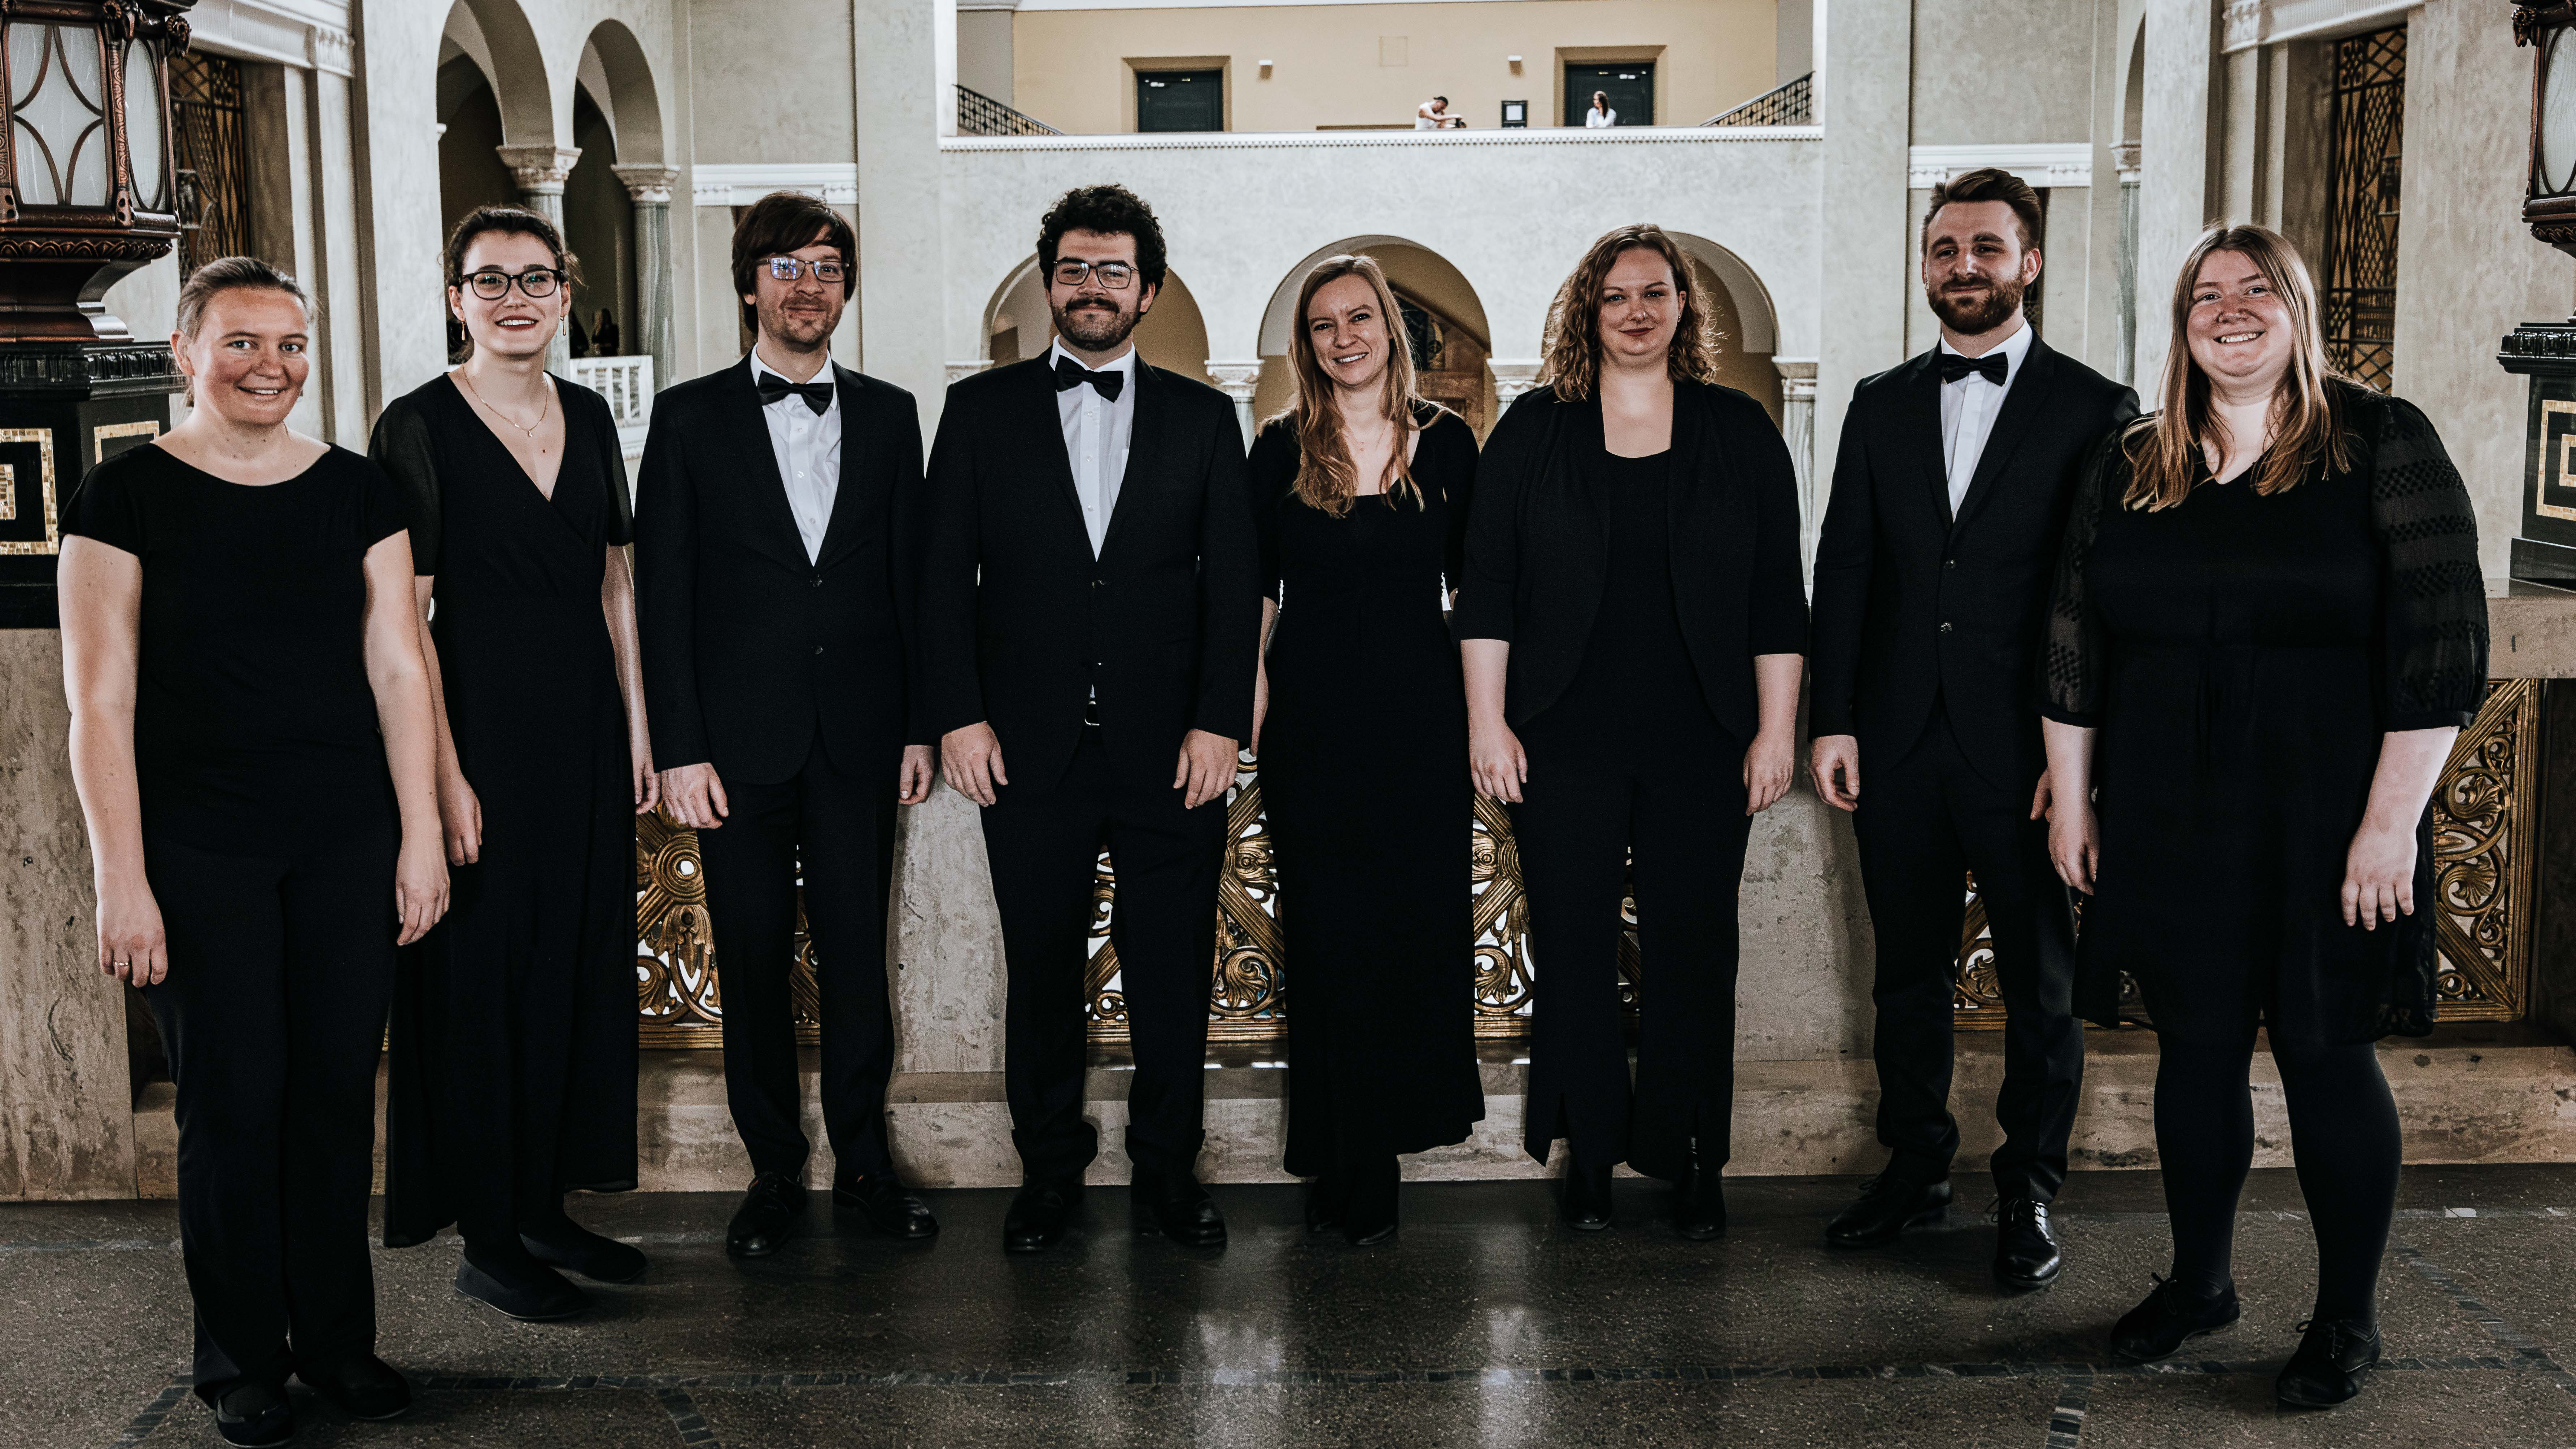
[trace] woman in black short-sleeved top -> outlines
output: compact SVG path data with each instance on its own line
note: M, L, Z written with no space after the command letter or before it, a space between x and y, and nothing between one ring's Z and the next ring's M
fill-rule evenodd
M59 578L72 759L97 869L101 968L143 989L161 1029L175 1078L182 1246L196 1311L195 1384L229 1444L280 1444L294 1429L283 1385L289 1371L357 1417L388 1418L408 1405L405 1381L377 1358L366 1220L372 1173L374 1077L398 942L420 937L444 909L447 888L431 783L431 720L402 509L387 478L364 457L291 432L284 423L307 373L305 302L293 282L260 261L210 262L181 291L175 346L196 402L186 424L93 468L67 506Z

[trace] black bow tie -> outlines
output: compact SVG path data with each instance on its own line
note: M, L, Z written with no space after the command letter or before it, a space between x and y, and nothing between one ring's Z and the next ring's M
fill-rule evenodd
M1104 401L1115 402L1121 394L1126 377L1124 373L1116 370L1093 371L1083 367L1071 358L1060 355L1055 360L1055 387L1058 392L1070 390L1089 382Z
M1978 374L1997 387L2005 386L2008 373L2008 358L1998 350L1973 358L1949 352L1942 352L1938 358L1941 378L1944 384L1957 382L1972 374Z
M764 407L778 402L791 395L802 397L816 415L824 414L830 407L834 390L831 383L820 380L803 384L794 384L772 374L755 374L759 400Z

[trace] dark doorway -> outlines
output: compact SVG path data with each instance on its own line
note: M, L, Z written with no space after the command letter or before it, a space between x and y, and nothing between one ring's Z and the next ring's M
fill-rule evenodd
M1618 125L1651 125L1655 121L1653 64L1649 62L1621 63L1568 63L1565 73L1565 126L1584 127L1595 91L1605 93Z
M1224 130L1222 70L1205 70L1137 72L1137 127L1140 132L1211 132Z

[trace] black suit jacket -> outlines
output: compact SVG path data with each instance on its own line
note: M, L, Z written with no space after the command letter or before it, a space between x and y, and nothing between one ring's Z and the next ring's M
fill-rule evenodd
M1746 394L1726 387L1681 383L1675 390L1670 544L1675 605L1704 697L1720 725L1748 742L1759 726L1754 657L1804 652L1808 610L1800 577L1798 503L1793 462L1769 413ZM1608 539L1586 462L1605 448L1598 398L1568 403L1543 387L1519 397L1489 436L1480 459L1466 547L1466 579L1457 608L1458 637L1510 641L1506 720L1520 729L1558 700L1580 669L1607 580Z
M1048 354L963 379L950 388L930 463L931 523L921 594L927 712L933 734L988 720L1014 783L1046 787L1061 777L1080 740L1087 695L1095 691L1103 745L1120 767L1170 774L1188 729L1244 740L1249 734L1261 601L1254 535L1246 499L1244 447L1232 402L1212 387L1138 362L1129 458L1098 559L1092 556L1063 435Z
M746 357L730 368L673 386L656 396L638 490L635 549L641 656L657 767L712 762L722 778L770 784L791 778L804 764L818 733L835 765L856 775L891 769L910 723L909 672L917 667L913 610L923 474L917 409L909 392L835 364L832 373L843 413L840 481L823 546L809 562L788 501Z
M2033 674L2059 548L2081 463L2094 443L2137 414L2137 395L2035 337L1995 419L1956 518L1951 517L1941 427L1937 348L1858 384L1845 423L1814 569L1811 732L1858 736L1866 780L1872 759L1891 767L1919 739L1938 697L1977 772L1996 788L2027 791L2043 766Z

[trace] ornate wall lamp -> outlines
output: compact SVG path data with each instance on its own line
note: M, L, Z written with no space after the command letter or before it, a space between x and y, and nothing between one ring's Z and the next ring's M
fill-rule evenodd
M2499 360L2508 371L2530 377L2521 531L2512 542L2510 572L2515 579L2576 588L2576 316L2565 322L2521 324L2503 339ZM2536 240L2576 256L2576 3L2518 1L2513 21L2516 45L2534 50L2524 221Z
M179 233L166 65L170 55L187 47L189 0L0 0L0 627L51 627L56 622L52 584L62 502L87 466L158 434L180 380L166 344L138 340L104 306L105 291L118 279L169 253Z

